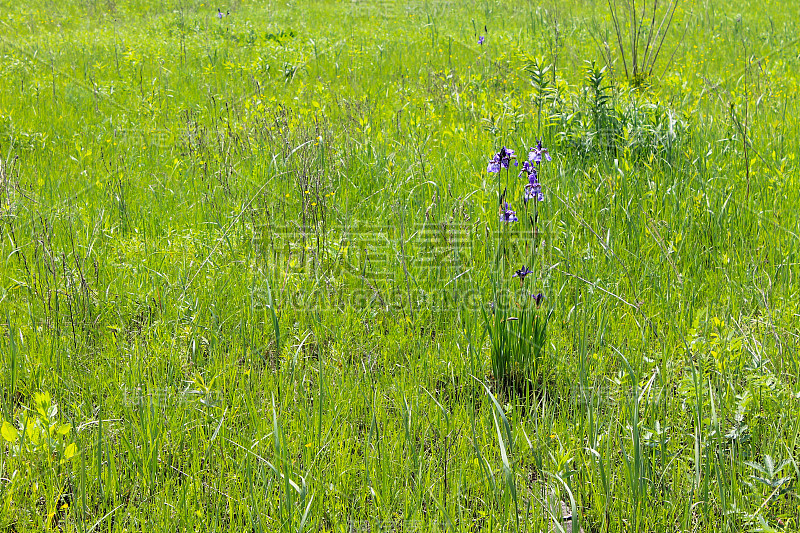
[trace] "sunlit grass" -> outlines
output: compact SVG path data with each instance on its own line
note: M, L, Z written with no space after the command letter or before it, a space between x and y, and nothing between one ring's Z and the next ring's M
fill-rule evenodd
M786 0L762 1L757 9L724 0L679 4L672 34L647 89L626 88L619 64L605 65L607 3L411 2L168 3L142 0L135 2L0 2L0 182L2 421L0 444L0 529L11 531L307 530L334 531L546 531L566 508L586 531L796 530L800 399L798 274L798 6ZM551 314L535 374L509 387L492 371L490 323L499 285L522 287L511 275L524 264L536 269L524 288L545 294L540 315ZM535 249L521 224L510 228L498 255L498 181L486 161L505 144L524 156L540 137L554 157L540 174L545 200L539 206ZM521 217L524 179L512 172L499 182Z

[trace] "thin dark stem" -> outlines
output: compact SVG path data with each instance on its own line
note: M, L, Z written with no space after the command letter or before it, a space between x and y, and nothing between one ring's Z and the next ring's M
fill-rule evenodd
M619 21L615 7L614 0L608 0L608 2L611 13L617 39L618 46L621 54L626 75L629 79L629 72L623 44Z
M639 23L636 29L637 39L637 49L639 44L639 30L644 26L645 22L645 17L647 6L647 0L643 0L642 7L642 14L641 12ZM643 73L646 69L646 55L643 51L641 65L641 70ZM654 5L658 2L655 0Z
M649 56L649 52L655 36L654 32L656 16L657 12L658 0L654 0L653 4L653 8L650 26L648 33L647 42L644 51L644 60L643 64L648 66Z
M655 50L653 58L650 64L648 75L652 75L652 71L658 56L662 48L677 6L677 0L675 0L671 5L671 11L669 8L665 14L664 18L658 29L657 34L661 33L661 38L658 46ZM661 32L662 26L664 29L662 34Z
M677 53L679 46L683 41L686 33L688 29L688 25L684 25L684 31L681 36L678 43L675 47L672 54L666 64L662 73L662 77L666 73L667 69L672 62L676 53ZM655 60L654 60L650 70L652 76L652 70L655 64ZM656 52L656 57L658 55Z
M747 63L744 73L744 125L742 134L743 138L744 155L745 161L747 186L746 195L746 203L749 202L750 188L750 156L749 158L747 131L748 133L748 102L749 98L748 89L748 76L750 68L750 59L747 55L747 49L743 36L742 40L744 53Z
M633 74L634 80L637 76L638 70L637 35L638 34L637 27L637 20L636 15L635 0L631 0L631 12L633 18L630 31L631 31L631 46L632 62Z

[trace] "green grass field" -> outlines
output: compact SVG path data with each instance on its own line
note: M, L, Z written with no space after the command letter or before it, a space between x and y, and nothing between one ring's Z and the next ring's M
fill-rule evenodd
M83 0L0 2L0 424L0 531L255 531L555 531L564 526L589 532L700 531L800 531L800 175L800 5L794 0L696 0L680 2L651 75L627 82L632 59L624 24L620 51L608 1L317 1L205 3L194 0ZM538 167L544 201L524 202L520 166L490 174L486 162L505 145L523 162L539 138L553 157ZM520 220L506 223L498 217L499 194ZM512 275L525 265L533 272L522 281Z

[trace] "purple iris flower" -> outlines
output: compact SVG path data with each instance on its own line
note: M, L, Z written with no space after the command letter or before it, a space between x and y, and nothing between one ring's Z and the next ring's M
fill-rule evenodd
M511 160L514 160L514 165L517 166L516 156L513 149L507 149L506 147L502 147L500 151L492 157L489 161L487 172L492 173L500 172L501 168L508 168Z
M484 36L480 36L478 39L478 44L482 46L485 40Z
M541 186L538 180L538 172L536 166L528 161L524 161L522 167L522 171L519 176L527 175L529 183L524 186L524 200L526 203L531 200L539 201L543 201L544 197L541 190Z
M538 175L538 171L534 165L528 161L524 161L522 165L522 169L518 177L527 176L531 180L533 175L533 179L536 179Z
M517 216L515 211L511 210L507 202L504 202L501 208L500 213L500 221L508 223L511 222L517 222L518 220Z
M543 157L548 161L552 160L550 155L547 149L542 146L541 140L539 140L536 147L530 149L529 160L534 162L537 164L541 163Z
M529 269L525 266L523 264L523 267L515 272L512 277L519 277L521 282L524 282L524 278L528 275L533 273L533 271Z
M545 296L541 293L539 293L534 295L533 294L531 295L534 300L537 307L538 308L541 304Z
M541 189L541 185L537 182L533 183L525 184L524 191L524 200L526 203L531 200L540 202L544 200L544 196Z

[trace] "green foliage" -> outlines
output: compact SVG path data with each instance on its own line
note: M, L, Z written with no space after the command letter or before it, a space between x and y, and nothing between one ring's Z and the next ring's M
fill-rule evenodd
M544 358L545 354L547 323L553 313L538 307L530 294L523 293L510 302L500 302L487 314L485 310L483 317L491 345L491 360L492 376L508 387L515 387L530 394L543 378L543 368L547 362Z
M64 422L58 415L58 405L52 402L50 394L46 392L38 392L33 395L32 407L20 413L15 423L3 420L0 435L5 443L6 456L3 467L11 475L3 481L3 515L8 518L17 515L31 519L45 528L55 525L69 507L70 493L69 467L79 454L71 424ZM31 516L30 511L39 498L46 498L46 516Z
M234 2L222 7L170 1L92 2L4 2L0 22L0 422L0 531L528 531L548 531L567 516L586 532L798 530L797 443L800 432L798 158L798 2L767 0L757 10L729 0L679 4L653 76L626 84L605 4L574 0L548 4L509 2ZM540 136L555 158L541 178L546 201L524 214L521 181L513 171L499 184L486 173L486 157L504 144L524 155ZM502 190L521 216L498 252L497 199ZM520 294L512 272L524 262L537 273L524 288L546 296L538 308ZM515 389L496 377L523 375Z

